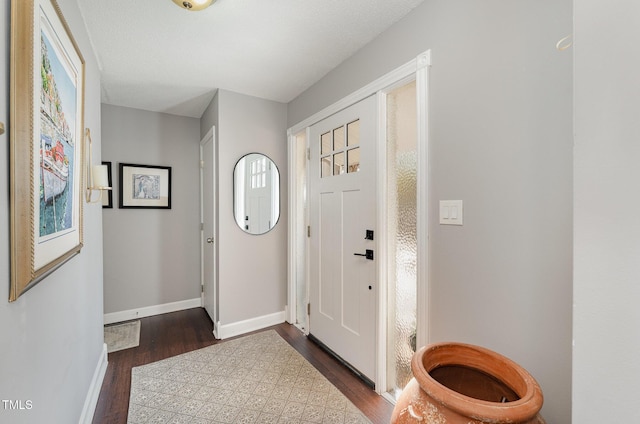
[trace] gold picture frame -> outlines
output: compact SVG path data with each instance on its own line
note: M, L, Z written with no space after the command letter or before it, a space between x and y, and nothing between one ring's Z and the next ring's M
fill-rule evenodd
M13 301L81 251L83 243L83 187L82 171L84 167L84 96L85 62L56 0L22 0L11 3L10 150L11 277L9 299Z

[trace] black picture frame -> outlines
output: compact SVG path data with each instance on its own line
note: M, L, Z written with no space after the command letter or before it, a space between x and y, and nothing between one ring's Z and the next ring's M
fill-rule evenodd
M102 192L102 205L103 209L109 209L113 208L113 190L106 190ZM108 187L113 187L112 172L112 162L108 161L102 161L102 165L107 165Z
M126 209L171 209L171 167L167 166L144 165L140 164L119 163L119 208Z

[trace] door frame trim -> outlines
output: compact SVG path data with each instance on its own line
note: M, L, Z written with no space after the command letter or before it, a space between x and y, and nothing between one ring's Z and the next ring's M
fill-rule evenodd
M418 166L417 203L418 250L417 279L417 346L427 345L429 338L429 325L428 242L429 144L428 112L429 70L431 66L431 51L427 50L413 59L291 127L287 130L288 150L288 207L289 211L288 236L288 302L286 321L295 325L296 317L296 283L295 278L297 270L295 244L299 228L295 213L296 191L290 188L296 186L295 176L296 172L295 149L296 135L328 117L374 94L378 96L378 132L377 155L379 163L386 169L386 149L381 151L381 145L387 147L379 141L384 139L386 115L384 115L386 108L381 107L380 96L391 87L395 87L402 81L415 78L416 83L417 109ZM376 359L376 392L382 394L386 389L386 339L386 294L387 287L385 278L387 270L386 261L378 261L377 274L380 280L377 292L376 342L377 346ZM378 211L384 211L386 198L378 199ZM383 213L377 213L379 229L384 228L386 223L380 226ZM385 172L378 172L378 183L385 179ZM383 246L383 242L377 242L378 250ZM385 181L377 187L386 187ZM380 254L378 258L387 258Z
M300 228L305 228L309 220L308 213L304 218L305 222L299 222L297 210L297 201L305 201L298 198L297 161L296 154L298 134L304 133L305 145L307 153L310 146L309 145L310 127L305 127L299 131L293 132L289 128L287 137L288 141L287 152L288 176L288 236L287 253L288 257L287 278L287 304L285 307L285 321L300 328L297 323L297 287L296 280L298 272L296 247L297 243L297 238L301 236L300 232ZM305 236L305 277L307 285L307 292L306 301L309 302L309 279L308 264L309 238ZM309 317L307 313L307 326L303 331L305 335L309 335ZM307 176L306 180L308 184L308 153L306 163Z

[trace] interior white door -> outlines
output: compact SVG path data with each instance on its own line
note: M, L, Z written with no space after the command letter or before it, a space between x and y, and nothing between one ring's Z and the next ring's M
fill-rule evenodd
M215 232L216 212L215 201L216 197L215 186L216 171L215 168L215 132L213 131L202 141L201 148L201 166L202 180L201 184L202 226L202 272L203 306L215 324L216 321L216 273L216 245Z
M371 96L348 108L337 113L314 125L310 129L309 197L310 203L310 333L363 375L375 383L376 355L376 292L375 237L367 235L367 230L376 232L376 96Z

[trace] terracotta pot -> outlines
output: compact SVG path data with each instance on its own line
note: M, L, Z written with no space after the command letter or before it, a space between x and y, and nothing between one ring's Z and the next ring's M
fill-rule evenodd
M426 424L475 424L479 423L540 424L546 423L539 414L543 401L543 396L539 385L525 369L509 359L485 348L461 343L438 343L423 347L414 354L411 365L414 377L403 391L393 411L391 424L419 423Z

